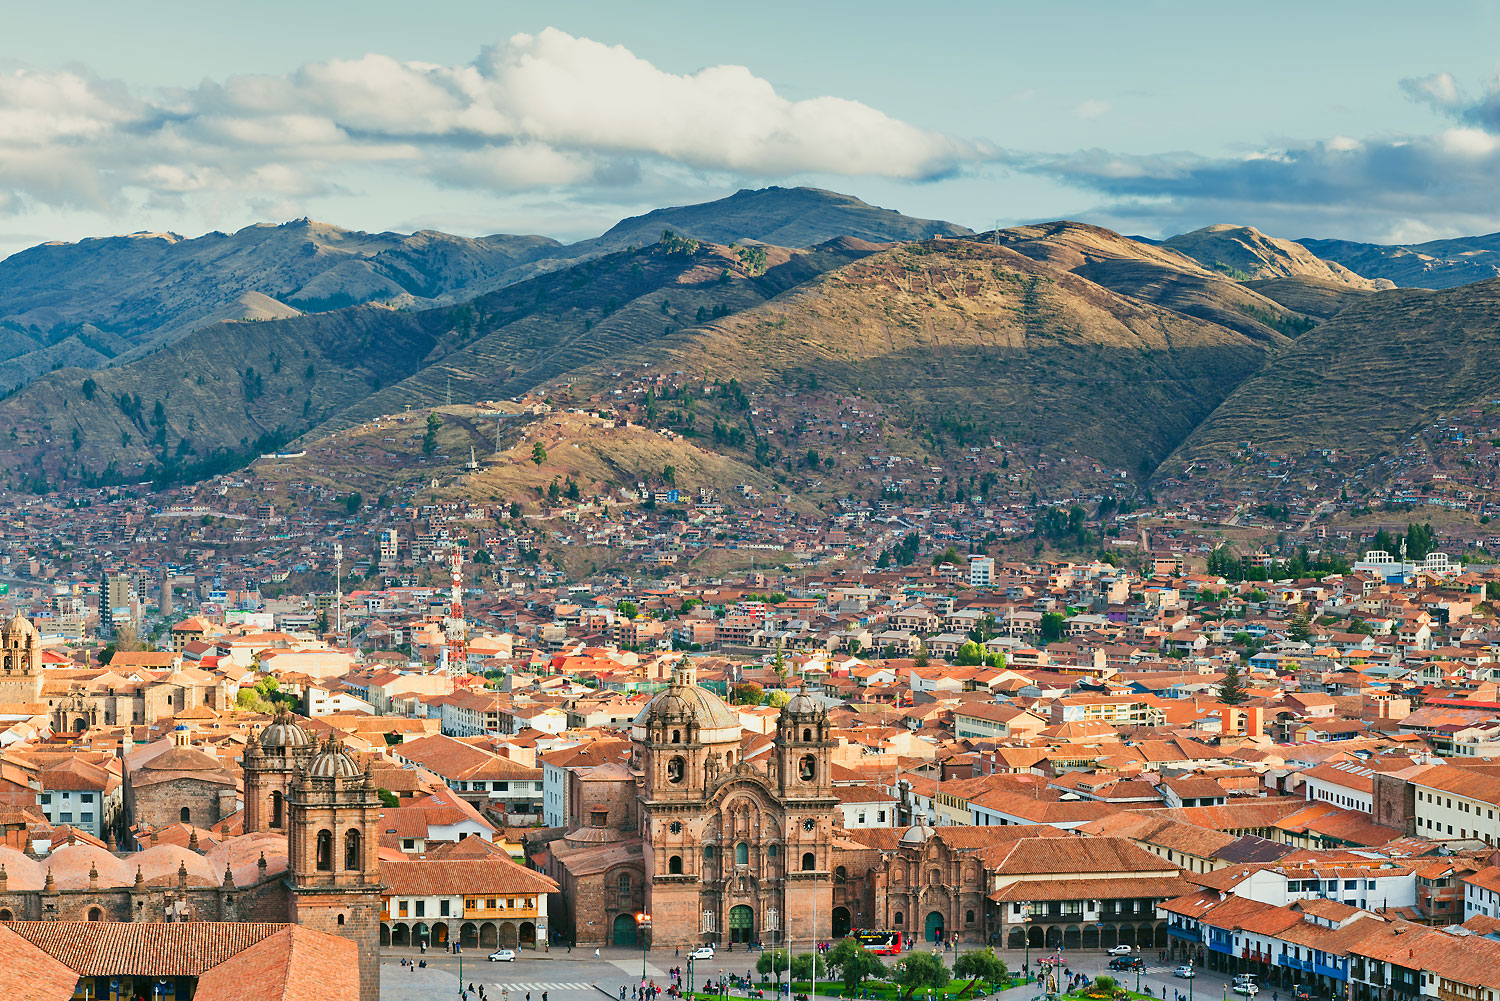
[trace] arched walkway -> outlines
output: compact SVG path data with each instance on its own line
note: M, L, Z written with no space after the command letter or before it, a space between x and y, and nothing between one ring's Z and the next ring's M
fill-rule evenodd
M841 939L848 936L851 930L851 916L848 908L840 906L835 908L832 913L831 921L832 935L834 939Z
M391 937L390 930L386 925L382 923L380 931L380 945L383 947L391 945Z
M1095 925L1089 925L1084 927L1082 934L1082 943L1081 947L1085 949L1096 949L1100 947L1099 942L1099 928Z
M516 924L508 921L501 924L499 928L499 943L502 948L516 948L518 944L518 936Z
M1031 948L1043 948L1045 945L1043 930L1038 926L1031 926L1027 932L1028 941Z
M404 923L397 923L392 927L390 937L390 942L392 946L401 947L409 946L411 944L408 926Z
M432 935L431 944L437 946L447 946L449 930L446 923L438 923L432 926Z
M1113 925L1105 925L1100 934L1099 948L1108 949L1113 947L1118 944L1119 940L1117 927Z
M619 946L623 945L627 946L636 944L636 923L633 917L627 914L620 914L614 919L612 927L612 944Z
M520 923L519 930L519 942L521 946L535 949L536 943L536 927L534 923L529 921Z
M1157 925L1155 929L1155 944L1157 948L1164 948L1168 943L1167 929L1164 923Z
M1081 929L1077 926L1069 926L1064 930L1063 944L1066 949L1079 949L1081 942Z
M424 922L418 922L412 926L412 945L419 946L425 942L430 944L430 938L431 932L429 926Z
M1136 944L1135 927L1131 925L1121 925L1119 931L1119 938L1120 944L1129 945Z
M498 939L496 925L492 922L482 922L479 928L479 947L492 949L497 946Z
M466 948L477 947L479 940L479 933L477 925L471 922L465 922L460 926L459 939L460 945Z
M1061 944L1062 938L1061 930L1055 926L1049 926L1046 931L1046 946L1049 948L1056 948Z

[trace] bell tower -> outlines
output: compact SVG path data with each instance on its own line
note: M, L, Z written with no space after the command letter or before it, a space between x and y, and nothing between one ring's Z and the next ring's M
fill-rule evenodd
M282 711L276 715L271 723L247 744L243 758L244 786L244 832L288 831L288 798L297 773L304 769L318 748L290 712Z
M831 925L833 819L838 801L831 788L830 757L833 746L827 708L811 695L797 694L784 706L779 716L775 741L776 782L783 814L786 845L785 872L786 931L795 940L828 938Z
M368 770L362 768L332 735L297 772L286 797L286 805L292 920L298 924L352 940L358 947L361 986L360 1001L379 1001L379 938L382 889L378 857L378 838L380 801Z
M38 631L29 620L17 612L0 630L0 702L33 703L40 700L43 679L40 664L40 643Z

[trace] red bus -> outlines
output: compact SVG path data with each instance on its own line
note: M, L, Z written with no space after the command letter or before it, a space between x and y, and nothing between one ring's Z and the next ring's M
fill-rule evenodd
M899 955L903 950L904 945L902 932L898 930L867 930L856 933L855 937L868 952L880 955Z

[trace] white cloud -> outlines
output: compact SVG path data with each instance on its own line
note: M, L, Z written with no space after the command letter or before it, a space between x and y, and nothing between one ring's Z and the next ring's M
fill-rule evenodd
M1110 102L1094 99L1089 99L1081 102L1074 108L1074 116L1083 119L1092 119L1100 117L1110 109Z
M921 180L942 177L995 151L900 121L859 102L830 96L791 101L743 66L712 66L690 74L670 74L627 50L549 29L484 48L472 64L455 66L400 61L382 54L307 64L288 74L239 76L168 91L133 93L124 85L75 72L20 72L0 77L0 206L127 207L154 199L249 193L293 195L326 186L341 169L379 168L444 184L500 191L596 184L607 186L650 172L685 168L749 179L775 179L803 173Z

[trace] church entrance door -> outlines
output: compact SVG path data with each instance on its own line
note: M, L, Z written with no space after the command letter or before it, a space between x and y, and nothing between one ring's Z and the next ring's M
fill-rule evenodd
M944 917L940 912L935 911L928 913L925 924L925 940L935 943L941 941L944 924Z
M738 943L747 943L753 940L753 912L750 906L744 905L737 905L731 909L729 917L730 937L731 942Z
M851 919L849 910L845 907L835 907L832 913L832 935L834 939L838 940L848 936L851 930Z
M620 914L614 919L612 929L612 943L617 946L631 946L636 944L636 922L633 916L628 914Z

